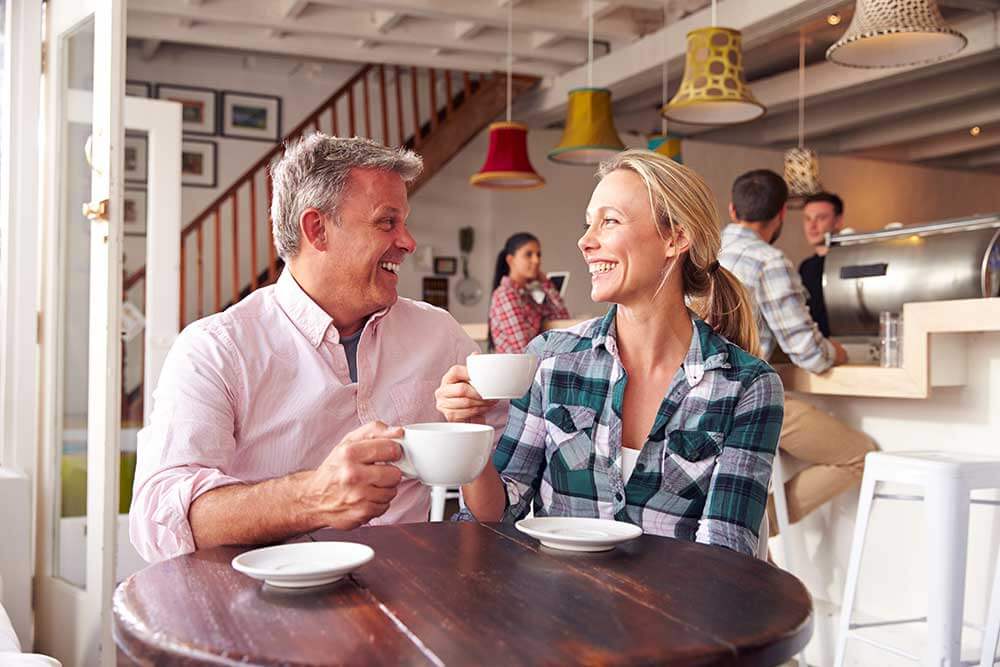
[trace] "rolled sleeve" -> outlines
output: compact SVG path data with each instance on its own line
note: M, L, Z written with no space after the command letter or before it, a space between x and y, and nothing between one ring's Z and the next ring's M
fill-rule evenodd
M129 523L131 543L145 560L153 562L194 551L195 545L188 517L190 506L197 497L215 488L244 481L226 473L236 449L235 431L237 391L234 355L227 340L195 325L182 333L167 356L154 397L154 405L149 424L138 435L137 466Z
M778 344L794 364L812 373L822 373L834 364L836 353L832 343L824 337L810 315L800 278L789 261L783 257L765 263L759 289L760 311L768 327L773 333Z
M696 535L696 542L720 545L751 556L756 555L759 528L766 506L769 482L782 423L784 398L781 381L773 371L768 370L757 377L742 394L736 406L733 428L726 437L712 475L702 517Z

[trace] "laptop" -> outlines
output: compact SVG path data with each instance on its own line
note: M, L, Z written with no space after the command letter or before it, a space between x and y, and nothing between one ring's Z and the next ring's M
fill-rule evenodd
M570 273L567 271L553 271L545 273L548 278L558 290L561 298L565 296L568 280Z

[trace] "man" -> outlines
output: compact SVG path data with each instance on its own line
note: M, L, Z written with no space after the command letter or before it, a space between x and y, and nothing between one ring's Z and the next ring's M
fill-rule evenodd
M755 170L742 175L734 182L729 212L732 222L723 231L719 263L738 277L755 298L762 359L767 359L778 345L797 366L814 373L822 373L834 365L846 363L846 353L841 345L823 336L810 316L799 277L783 252L773 246L782 229L788 192L785 182L778 174L768 170ZM790 521L795 522L838 494L860 484L865 455L876 447L870 438L803 402L786 397L784 418L779 443L780 450L813 465L797 475L786 484ZM776 532L773 503L768 503L770 526Z
M434 391L445 372L478 348L449 314L426 304L397 298L398 267L416 246L405 224L409 211L406 187L422 170L422 159L411 151L391 149L365 139L340 139L317 133L291 146L273 170L273 238L286 267L275 285L262 288L224 312L193 323L182 332L168 355L156 391L151 423L140 433L130 532L133 545L149 562L217 545L273 543L323 527L352 529L361 525L427 520L429 491L414 480L403 480L393 461L399 460L401 429L386 426L442 420L434 405ZM490 424L501 426L507 404L497 404L487 417Z
M803 228L807 240L816 253L802 262L798 269L804 286L809 294L808 303L810 314L824 336L830 336L830 329L824 299L822 281L825 257L828 251L825 240L827 234L835 234L844 227L843 212L844 206L840 197L833 193L822 192L807 196L803 210Z

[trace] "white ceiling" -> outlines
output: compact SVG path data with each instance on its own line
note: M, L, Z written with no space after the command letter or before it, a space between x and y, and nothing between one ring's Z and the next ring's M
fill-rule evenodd
M676 131L712 141L784 148L797 143L798 35L806 35L806 144L825 153L845 153L958 168L1000 171L1000 0L939 0L947 20L970 38L968 48L948 61L931 67L860 71L825 62L824 51L845 31L854 3L841 0L727 0L718 3L718 24L743 30L747 77L756 96L769 107L766 117L737 128L672 127ZM568 89L586 84L587 34L587 0L128 0L128 35L141 43L142 58L153 59L164 49L185 45L278 55L304 63L330 61L389 63L477 71L505 69L507 4L513 2L514 71L544 77L542 86L517 104L514 114L538 127L560 122ZM621 131L651 131L659 127L662 63L669 62L671 93L681 81L686 31L710 24L709 0L593 0L595 38L593 84L611 88L616 102L616 123ZM845 19L839 26L829 26L825 18L835 10ZM977 137L968 132L975 124L982 128Z

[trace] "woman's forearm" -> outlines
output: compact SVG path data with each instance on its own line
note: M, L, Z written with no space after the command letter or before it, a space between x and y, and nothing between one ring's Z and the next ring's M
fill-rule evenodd
M506 491L498 473L492 462L489 462L481 474L476 479L462 487L462 494L466 506L479 522L499 522L503 516L507 504Z

